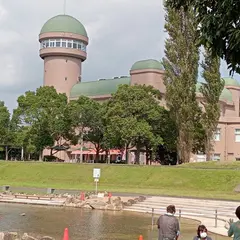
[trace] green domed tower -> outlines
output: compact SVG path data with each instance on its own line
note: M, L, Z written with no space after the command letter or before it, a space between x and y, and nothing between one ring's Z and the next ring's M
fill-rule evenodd
M77 83L81 80L81 70L82 62L86 60L87 56L88 35L85 28L82 23L75 18L71 16L67 15L58 15L48 20L43 26L41 30L39 35L40 49L40 56L44 61L44 86L54 86L59 93L65 93L69 97L71 88Z

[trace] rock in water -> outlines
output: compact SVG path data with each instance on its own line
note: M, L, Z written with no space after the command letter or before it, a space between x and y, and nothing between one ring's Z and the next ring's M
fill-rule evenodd
M0 239L3 240L15 240L19 239L19 237L17 233L15 232L9 232L7 233L0 233Z
M22 237L22 240L37 240L37 239L31 236L30 236L26 233L24 233Z
M47 236L45 236L40 239L42 240L56 240L54 238Z

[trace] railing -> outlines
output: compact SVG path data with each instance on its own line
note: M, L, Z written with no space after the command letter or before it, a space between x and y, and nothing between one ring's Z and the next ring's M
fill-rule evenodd
M229 218L234 218L234 215L232 214L228 214L221 211L219 212L217 209L213 211L213 210L204 209L201 211L197 212L196 210L193 212L188 212L187 209L178 209L175 215L176 216L179 218L179 222L181 221L181 217L192 218L196 217L196 221L197 220L198 220L197 218L204 218L213 219L214 221L214 227L217 228L218 226L218 220L226 221L226 219L221 218L218 216ZM165 208L150 208L149 206L147 213L151 213L152 218L151 225L151 229L153 229L155 224L155 219L154 219L156 214L162 214L166 213L165 210L166 212Z

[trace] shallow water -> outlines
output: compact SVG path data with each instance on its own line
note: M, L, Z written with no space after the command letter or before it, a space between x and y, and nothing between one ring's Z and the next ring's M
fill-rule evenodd
M99 211L79 209L69 208L47 207L12 204L0 204L0 231L14 231L23 233L26 232L35 236L51 236L57 239L62 239L64 228L69 227L70 240L132 240L137 239L140 234L144 236L144 240L157 239L157 230L155 230L152 237L151 226L151 218L148 214L125 212ZM192 240L195 234L198 223L194 221L185 219L181 219L181 239L188 240ZM228 238L211 234L212 240L225 240L230 238ZM21 216L22 212L26 214L25 216Z

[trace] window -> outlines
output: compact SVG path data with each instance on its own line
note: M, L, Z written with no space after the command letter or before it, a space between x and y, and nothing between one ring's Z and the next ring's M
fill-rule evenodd
M240 129L235 129L235 142L240 142Z
M220 141L221 130L219 127L215 132L214 137L214 141Z
M53 48L58 47L67 48L71 48L78 49L82 51L86 52L86 44L81 41L68 39L46 39L48 40L44 40L40 43L40 47L41 49L50 47Z
M55 47L55 45L56 41L54 40L50 40L50 47Z
M62 47L65 48L67 47L67 43L65 42L68 40L62 40Z
M77 44L78 46L77 42L78 41L73 41L73 48L77 49Z
M72 40L68 40L67 46L68 48L72 48L73 41Z
M57 39L56 42L56 47L61 47L61 39Z
M213 157L213 161L220 161L220 156L222 155L218 154L214 154Z
M82 45L81 50L85 52L86 52L86 46L83 42Z

